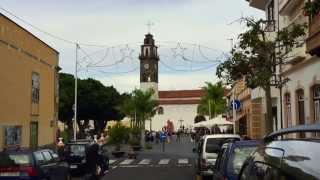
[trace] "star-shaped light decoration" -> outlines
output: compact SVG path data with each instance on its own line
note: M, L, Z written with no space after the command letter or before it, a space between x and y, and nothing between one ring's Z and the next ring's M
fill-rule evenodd
M173 53L173 57L175 58L179 56L182 57L184 57L184 52L187 48L182 47L181 43L178 43L176 47L171 49Z
M128 44L127 44L125 48L120 49L120 52L122 56L121 59L130 58L132 58L132 54L134 51L134 50L130 48Z

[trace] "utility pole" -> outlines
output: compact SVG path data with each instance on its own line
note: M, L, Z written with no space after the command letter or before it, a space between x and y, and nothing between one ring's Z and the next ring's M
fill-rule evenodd
M232 105L233 117L232 115L233 119L233 131L235 135L236 133L236 109L235 98L236 100L235 95L236 93L235 92L236 88L235 90L236 86L236 81L232 89L232 98L233 96L232 100L233 98L232 103L233 103ZM231 44L231 51L233 50L233 46L234 46L233 42L233 38L228 39L226 40L230 40Z
M234 84L233 91L233 96L232 94L233 98L232 104L233 103L232 105L233 113L233 130L235 135L236 133L236 110L235 95L235 90L236 86Z
M78 75L77 77L78 65L78 53L79 45L77 42L76 46L76 50L75 67L75 85L74 94L75 92L74 97L74 115L73 122L74 120L73 125L73 132L74 130L73 135L74 137L73 138L75 142L77 138L76 136L77 134L76 130L77 132L77 83Z

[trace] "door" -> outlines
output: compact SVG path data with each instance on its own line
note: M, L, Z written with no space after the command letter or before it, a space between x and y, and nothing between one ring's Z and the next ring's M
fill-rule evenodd
M38 146L38 122L33 121L33 122L30 123L30 146L32 149L36 149Z
M213 172L213 180L218 180L223 179L224 175L222 174L224 174L224 170L225 164L227 157L227 148L225 147L223 147L220 152L216 160L216 161Z

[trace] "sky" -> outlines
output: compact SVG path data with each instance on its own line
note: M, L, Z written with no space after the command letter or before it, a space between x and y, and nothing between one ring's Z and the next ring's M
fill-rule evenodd
M0 6L26 21L31 23L27 24L1 9L0 11L60 52L59 61L62 72L71 73L75 72L76 49L74 44L65 42L49 36L38 29L48 32L53 35L70 41L80 43L80 48L78 52L79 68L79 78L96 78L108 86L112 85L122 92L128 92L139 87L139 62L138 58L140 46L145 35L149 30L147 23L151 21L154 25L150 27L150 31L153 35L159 48L160 59L159 70L159 90L166 90L197 89L203 87L206 82L216 82L215 70L217 63L225 58L231 47L231 38L235 39L239 33L243 32L245 27L237 22L236 20L244 16L253 16L257 18L264 18L263 12L250 7L247 1L243 0L89 0L0 0ZM88 44L100 46L86 46ZM30 24L38 28L33 28Z

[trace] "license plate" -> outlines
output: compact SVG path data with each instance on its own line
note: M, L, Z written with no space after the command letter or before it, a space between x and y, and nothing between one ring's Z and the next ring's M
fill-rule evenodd
M71 170L72 169L75 169L79 166L75 165L70 165Z
M5 176L9 177L14 176L19 176L19 172L2 172L1 171L0 176Z

